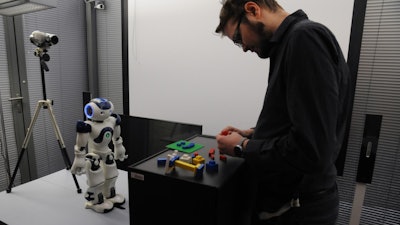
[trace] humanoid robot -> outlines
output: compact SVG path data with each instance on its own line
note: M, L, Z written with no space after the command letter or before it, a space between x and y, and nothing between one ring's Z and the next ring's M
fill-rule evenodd
M121 131L120 124L121 120L118 114L113 113L114 108L112 102L103 98L95 98L85 105L84 110L87 120L77 122L76 130L77 132L76 143L74 147L75 158L71 170L72 173L77 175L86 174L88 187L85 196L86 201L85 207L100 213L105 213L125 203L125 197L116 193L115 185L118 175L116 160L122 161L128 157L125 153L125 149L123 145L123 140L120 135ZM114 147L112 151L109 147L111 140Z

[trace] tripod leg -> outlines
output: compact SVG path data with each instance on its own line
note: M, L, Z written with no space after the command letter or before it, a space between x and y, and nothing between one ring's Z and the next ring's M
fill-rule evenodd
M9 193L11 192L11 189L15 179L18 169L24 153L26 149L30 139L35 121L36 121L40 111L42 103L40 100L37 104L34 116L28 128L27 133L24 139L20 154L18 160L8 187L6 191Z
M23 155L25 151L25 148L22 148L22 149L19 156L16 166L14 170L13 175L11 179L8 187L6 191L8 192L6 193L10 193L11 191L11 189L15 179L19 166L20 163L22 159Z
M50 114L53 127L55 133L60 149L61 149L63 158L67 169L68 170L71 168L72 164L70 160L66 151L66 148L58 126L53 112L53 107L52 109L51 103L47 102L48 106L49 114ZM50 101L49 99L48 101Z
M49 112L55 133L59 146L61 150L64 161L68 170L70 169L72 165L69 157L66 150L65 144L63 139L59 128L56 121L53 111L50 100L47 100L47 104ZM75 174L73 174L71 173L73 177L75 184L77 188L77 192L80 193L82 192L76 177Z

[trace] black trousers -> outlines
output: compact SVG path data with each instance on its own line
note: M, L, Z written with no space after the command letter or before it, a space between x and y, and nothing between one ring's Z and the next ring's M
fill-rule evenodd
M300 207L296 207L292 208L280 216L276 217L266 220L259 220L257 216L258 215L254 215L252 221L252 225L335 225L338 216L339 208L339 200L338 193L336 185L333 190L325 193L307 197L300 199Z

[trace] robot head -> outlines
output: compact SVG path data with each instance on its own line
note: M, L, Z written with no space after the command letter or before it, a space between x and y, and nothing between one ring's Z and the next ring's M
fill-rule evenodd
M103 121L109 117L113 112L114 107L111 101L106 100L108 99L102 98L95 98L90 101L90 102L86 104L84 108L84 112L87 118L94 121Z

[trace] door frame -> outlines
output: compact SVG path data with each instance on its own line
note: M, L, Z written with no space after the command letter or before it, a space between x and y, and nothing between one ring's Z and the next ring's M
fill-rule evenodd
M19 16L7 17L5 16L3 21L4 25L7 56L9 76L10 92L10 99L9 99L14 127L15 138L17 147L18 155L19 156L21 152L21 147L25 138L26 132L27 131L31 115L29 104L29 94L27 85L27 75L25 57L24 39L29 37L23 37L23 25L23 17ZM30 145L22 159L19 168L11 168L11 172L16 169L20 170L21 184L35 179L38 177L37 173L33 142L30 140Z

